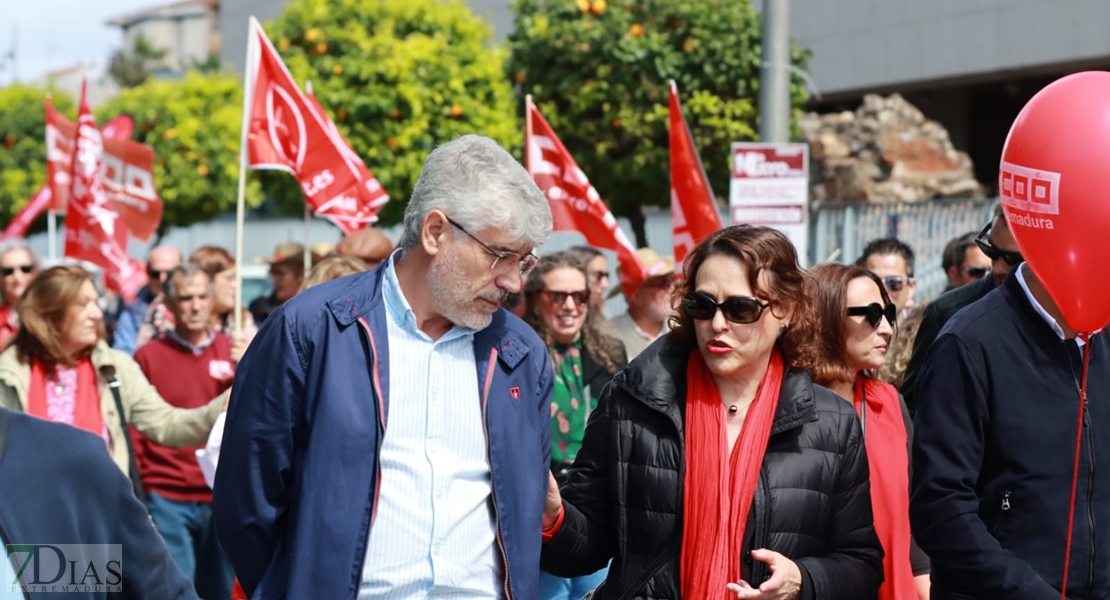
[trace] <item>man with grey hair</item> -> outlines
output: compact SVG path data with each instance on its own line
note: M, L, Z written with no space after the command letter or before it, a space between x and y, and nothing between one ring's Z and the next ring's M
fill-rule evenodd
M492 140L469 134L436 148L427 158L406 209L401 248L374 270L310 288L282 305L266 321L238 367L215 483L215 519L221 539L246 593L255 599L320 598L531 598L538 597L542 515L548 481L552 372L545 346L531 328L499 306L506 295L520 291L522 278L538 261L533 251L550 236L552 220L547 201L525 170Z
M187 263L170 270L164 281L164 300L175 321L174 329L146 343L135 352L135 360L151 384L168 404L182 408L202 407L229 387L234 376L230 337L212 329L213 282L209 274L196 264ZM147 494L147 508L176 565L193 582L200 597L205 599L230 598L234 576L231 566L218 542L212 520L212 496L196 458L196 448L172 448L158 444L136 432L133 436L137 467Z

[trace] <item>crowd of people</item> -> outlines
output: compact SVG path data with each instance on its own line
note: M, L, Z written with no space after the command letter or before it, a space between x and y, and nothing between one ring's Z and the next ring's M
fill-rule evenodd
M39 485L20 501L0 501L0 536L9 544L48 530L56 542L124 540L137 557L125 567L125 584L136 598L517 598L551 600L656 598L859 599L1055 598L1060 595L1064 549L1072 544L1068 590L1081 598L1110 594L1110 572L1095 557L1109 514L1093 464L1110 440L1091 433L1076 536L1068 530L1065 492L1072 465L1065 434L1075 419L1058 399L1074 395L1080 344L1018 250L1000 206L982 230L954 238L944 253L949 290L927 304L915 301L914 250L896 238L873 240L853 264L826 263L803 270L792 242L773 228L729 226L702 240L681 265L646 248L637 252L645 274L626 298L627 312L606 319L605 302L616 295L606 253L585 245L537 257L553 226L547 200L515 158L490 140L471 134L432 150L405 210L403 234L396 246L376 228L355 233L333 246L312 248L312 270L304 273L304 246L283 242L267 257L273 289L236 318L234 258L222 248L154 248L147 257L150 282L136 301L106 316L91 275L75 265L42 269L30 247L19 241L0 246L0 346L0 454L0 490L27 474L28 455L73 479ZM225 419L215 480L206 479L196 460L221 413ZM1110 367L1103 336L1094 336L1090 396L1102 400ZM95 532L73 524L34 528L40 505L99 521ZM1090 420L1110 419L1106 402L1090 402Z

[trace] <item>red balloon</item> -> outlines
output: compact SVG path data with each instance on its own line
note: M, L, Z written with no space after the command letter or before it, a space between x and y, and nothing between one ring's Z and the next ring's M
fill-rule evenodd
M1013 124L1004 145L1000 167L1000 193L1009 227L1024 257L1052 297L1070 328L1079 333L1092 333L1110 324L1110 281L1106 280L1110 265L1110 72L1083 72L1060 78L1037 93L1025 106Z

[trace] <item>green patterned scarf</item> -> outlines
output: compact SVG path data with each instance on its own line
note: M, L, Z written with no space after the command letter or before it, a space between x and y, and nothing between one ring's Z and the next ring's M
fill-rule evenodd
M581 446L589 413L596 408L596 400L585 397L585 389L581 358L581 337L570 346L556 345L555 352L552 357L554 376L553 394L551 408L551 427L552 449L551 458L553 462L572 462Z

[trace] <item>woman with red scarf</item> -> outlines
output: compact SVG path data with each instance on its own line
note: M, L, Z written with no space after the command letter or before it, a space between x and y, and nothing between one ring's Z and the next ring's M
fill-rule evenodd
M897 311L879 277L860 267L823 263L807 272L818 330L817 356L810 370L813 380L835 392L853 405L861 420L870 469L870 488L876 531L884 549L884 581L879 591L879 600L927 600L929 596L929 562L927 556L912 542L909 517L909 450L912 428L907 408L894 387L877 379L877 372L883 365L894 333Z
M586 429L582 446L561 490L551 478L543 521L542 570L567 578L594 571L612 559L607 579L594 594L595 600L637 598L705 600L726 598L852 600L874 598L882 578L882 551L873 528L867 464L859 420L851 406L826 389L812 384L806 369L813 333L805 281L792 243L781 233L766 227L732 226L709 236L687 257L671 331L644 351L606 387Z
M19 322L16 305L38 269L38 258L24 239L17 238L0 243L0 352L8 347L14 339L19 327Z
M108 452L124 473L130 473L131 455L110 385L115 380L126 422L156 442L175 447L203 445L216 418L225 409L228 392L216 397L205 407L187 410L174 407L165 402L149 382L133 359L125 353L109 348L104 340L103 314L98 304L99 296L88 272L77 266L57 266L39 273L28 286L18 306L21 326L13 344L0 355L0 407L83 429L103 438Z

